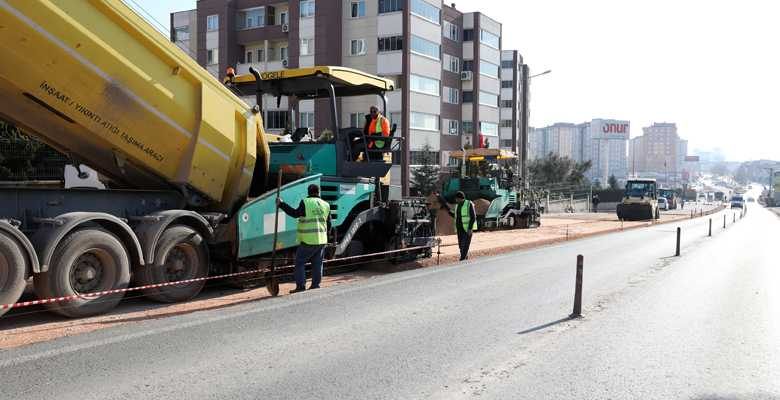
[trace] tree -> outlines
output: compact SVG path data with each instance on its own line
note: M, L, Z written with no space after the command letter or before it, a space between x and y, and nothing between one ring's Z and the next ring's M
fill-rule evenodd
M413 168L411 172L412 187L420 196L427 196L436 191L439 178L439 166L436 162L436 152L432 151L431 147L426 143L419 152L419 159L414 161L419 163L418 167Z
M611 190L617 190L619 189L617 177L616 179L615 175L611 175L608 179L608 184Z
M534 184L539 185L547 185L565 183L573 185L583 185L586 181L585 175L592 165L591 161L587 161L578 163L567 157L562 157L553 153L549 153L546 157L533 160L528 167L529 173Z

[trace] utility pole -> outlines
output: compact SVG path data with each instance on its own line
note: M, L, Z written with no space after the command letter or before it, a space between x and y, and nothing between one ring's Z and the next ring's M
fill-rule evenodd
M530 114L529 105L529 85L530 81L529 74L529 65L524 63L521 68L521 107L522 113L520 134L521 138L521 158L520 163L521 173L521 177L524 189L529 189L527 164L528 152L528 127Z

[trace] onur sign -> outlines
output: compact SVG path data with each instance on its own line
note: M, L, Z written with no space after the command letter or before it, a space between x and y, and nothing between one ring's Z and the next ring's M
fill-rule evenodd
M628 140L630 133L630 121L612 120L594 119L591 123L591 133L594 138L605 139L619 139Z

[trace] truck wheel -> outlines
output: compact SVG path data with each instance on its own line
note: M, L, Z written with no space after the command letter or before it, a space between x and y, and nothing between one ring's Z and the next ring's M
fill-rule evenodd
M657 220L660 219L660 210L657 208L656 207L655 213L655 217L653 217Z
M35 276L34 281L36 292L39 298L63 297L115 289L122 289L128 286L130 278L130 262L128 254L122 242L112 234L101 229L90 228L76 231L70 234L58 244L53 254L48 271ZM65 316L75 318L95 315L107 312L115 307L123 297L123 292L95 297L84 297L65 302L51 303L46 305L50 310Z
M21 296L26 286L25 278L26 264L22 250L19 246L16 241L4 234L0 232L0 305L16 303ZM0 310L0 316L1 316L9 310Z
M173 282L206 277L209 269L207 252L204 241L199 233L191 227L180 225L176 225L168 228L163 232L157 244L154 265L140 266L137 271L140 284L145 285ZM189 300L197 295L205 285L205 280L190 283L156 288L145 289L144 294L151 299L161 302L169 303Z

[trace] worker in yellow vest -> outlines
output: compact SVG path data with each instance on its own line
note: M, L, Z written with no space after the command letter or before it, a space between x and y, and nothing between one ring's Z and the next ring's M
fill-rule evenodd
M445 202L448 213L454 218L455 227L458 239L458 244L460 251L460 260L462 261L467 259L473 232L477 230L477 223L475 209L473 203L469 200L467 200L465 195L462 191L458 191L455 196L456 204L457 204L454 213Z
M330 205L320 198L320 191L318 185L312 184L308 186L308 197L300 201L298 208L294 209L279 199L277 199L277 204L289 217L298 218L297 233L297 238L299 245L296 251L294 276L297 287L289 293L295 293L304 291L306 282L305 267L306 263L311 262L312 278L310 289L318 289L322 280L324 250L328 240L328 234L330 227Z

